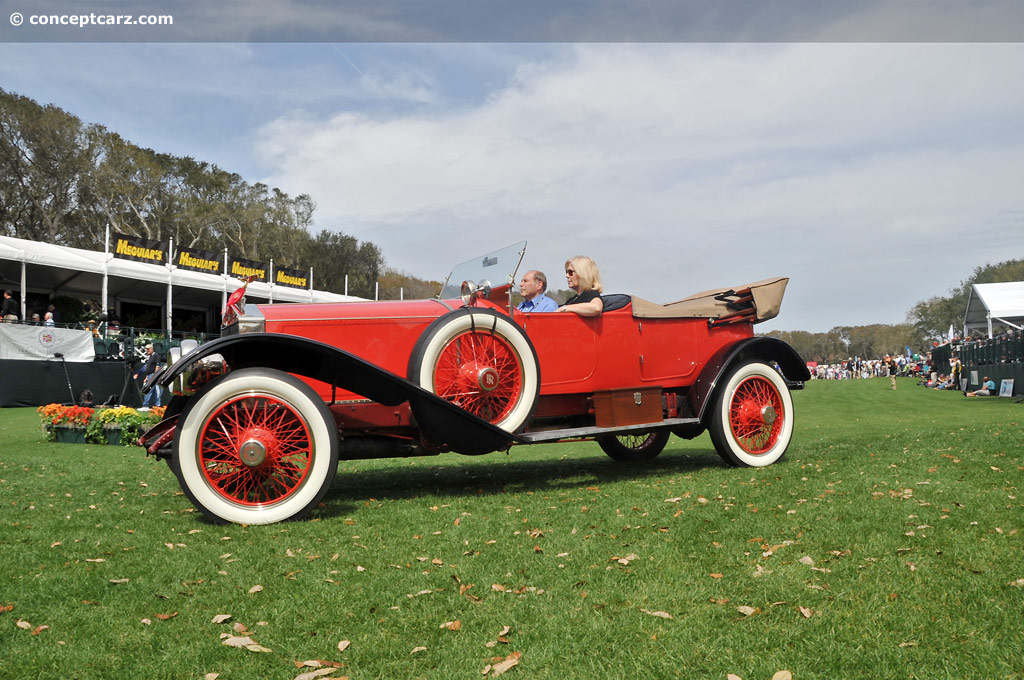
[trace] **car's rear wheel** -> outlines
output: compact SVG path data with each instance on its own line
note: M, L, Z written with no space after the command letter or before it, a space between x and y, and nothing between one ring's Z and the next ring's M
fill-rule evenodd
M738 365L715 395L713 410L708 429L713 443L720 456L730 465L756 467L770 465L782 457L790 443L793 427L793 412L792 397L782 377L772 366L757 360Z
M506 316L490 311L464 308L441 317L430 325L417 342L410 357L409 374L410 380L476 416L508 432L516 432L525 425L532 413L539 393L540 379L536 353L524 332Z
M640 461L652 459L661 453L669 439L671 433L667 430L660 430L656 431L615 436L609 435L597 438L597 442L605 453L614 460L621 461Z
M269 369L249 368L235 371L205 386L184 409L174 445L174 469L184 492L199 510L211 521L262 524L302 518L317 506L329 488L336 474L339 451L338 433L331 414L324 403L309 386L289 374Z

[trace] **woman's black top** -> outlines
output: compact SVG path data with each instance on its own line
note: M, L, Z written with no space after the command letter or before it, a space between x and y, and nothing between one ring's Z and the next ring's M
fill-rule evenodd
M589 291L584 291L570 298L564 303L565 305L585 303L600 297L600 292L593 290L587 290Z

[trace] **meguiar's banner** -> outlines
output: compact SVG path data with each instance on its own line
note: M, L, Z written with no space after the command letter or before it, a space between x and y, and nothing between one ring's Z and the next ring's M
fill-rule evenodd
M112 249L115 257L125 259L161 265L166 264L166 257L167 243L163 241L148 239L142 237L132 236L117 233L113 233L114 244Z
M295 288L309 289L309 277L308 272L304 271L280 267L275 267L274 272L274 284Z
M245 279L252 276L254 281L268 282L268 265L266 263L231 257L229 261L229 268L228 275L241 279Z
M188 248L180 248L177 252L174 263L177 267L189 270L213 274L221 274L223 266L223 257L211 252L203 250Z

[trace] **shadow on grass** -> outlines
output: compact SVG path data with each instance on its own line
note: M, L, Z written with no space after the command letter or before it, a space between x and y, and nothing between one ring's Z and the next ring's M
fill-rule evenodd
M667 450L653 460L629 463L614 461L603 454L593 455L589 453L574 455L558 454L555 445L550 445L551 459L515 460L515 448L511 454L493 453L468 459L456 454L443 454L439 457L403 459L386 468L359 469L360 461L345 461L339 467L338 475L319 512L324 517L349 514L369 498L396 500L414 499L422 496L465 497L527 492L544 493L589 486L664 477L727 466L712 449L687 449Z

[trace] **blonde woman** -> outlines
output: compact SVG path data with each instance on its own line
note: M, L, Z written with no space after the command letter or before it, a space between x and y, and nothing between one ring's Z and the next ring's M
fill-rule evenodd
M565 274L568 287L577 294L568 300L559 308L558 312L572 312L582 316L596 316L602 312L604 304L600 296L603 286L598 268L595 262L587 256L576 256L565 262Z

